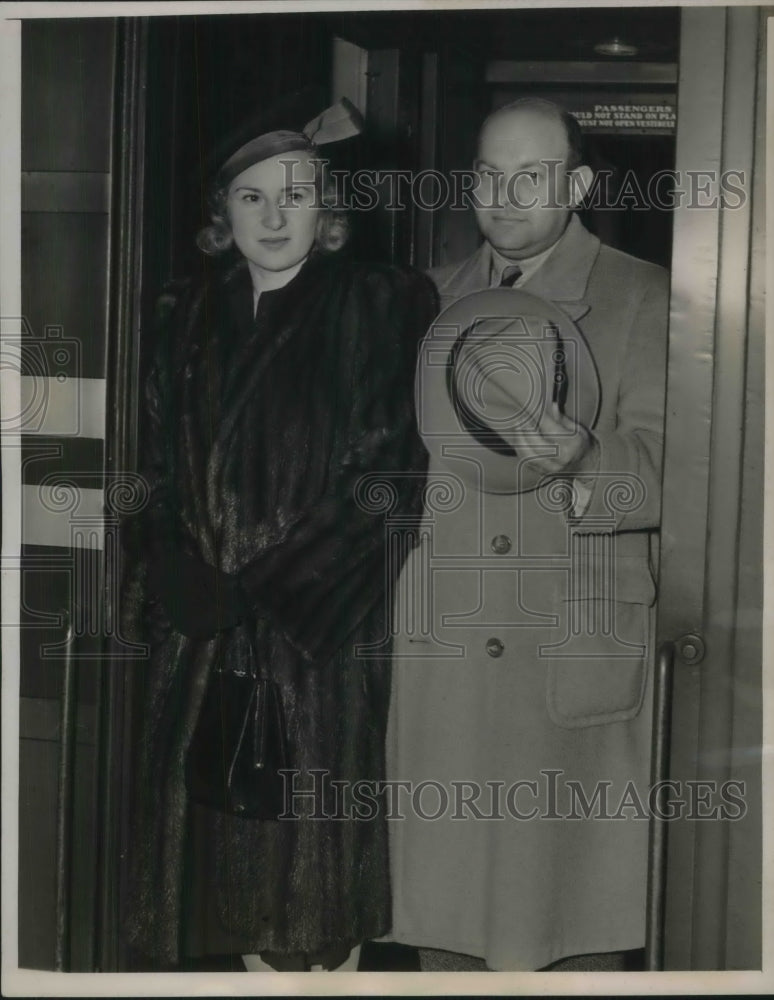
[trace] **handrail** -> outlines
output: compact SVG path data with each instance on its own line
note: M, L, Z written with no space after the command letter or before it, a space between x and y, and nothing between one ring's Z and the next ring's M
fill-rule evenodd
M73 658L73 625L70 616L64 611L66 626L66 639L60 721L60 751L58 781L56 841L56 898L55 971L69 971L70 962L72 837L75 752L76 743L77 679Z
M651 772L651 788L656 790L651 806L648 851L648 882L647 887L645 967L647 971L658 971L663 968L664 954L664 918L666 886L667 830L664 808L670 789L663 784L668 778L672 705L673 675L676 647L674 642L666 641L660 647L657 658L654 682Z

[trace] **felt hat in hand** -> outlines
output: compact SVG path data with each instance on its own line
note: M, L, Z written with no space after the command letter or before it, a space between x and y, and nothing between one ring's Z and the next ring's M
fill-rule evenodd
M544 476L534 461L519 455L518 444L526 438L549 450L554 446L541 433L541 415L554 401L573 422L591 430L598 416L601 390L594 358L580 330L557 305L523 290L499 287L465 295L440 313L421 345L416 387L419 428L429 452L465 482L491 493L515 493L535 489Z

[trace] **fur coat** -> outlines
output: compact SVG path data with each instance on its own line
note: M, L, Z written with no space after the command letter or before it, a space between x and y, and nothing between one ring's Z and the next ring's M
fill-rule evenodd
M251 279L244 261L228 267L210 265L203 281L189 284L171 309L147 386L147 414L141 466L150 488L150 504L124 531L131 558L124 594L124 629L149 644L150 654L137 673L138 707L124 920L131 951L160 968L175 968L185 955L231 952L313 952L382 935L390 926L390 899L386 826L383 817L259 821L230 816L188 803L184 780L185 757L211 670L246 662L249 630L262 665L281 688L292 766L300 771L295 788L313 787L315 768L342 782L383 779L385 732L390 686L388 619L390 581L398 574L402 557L385 559L387 520L419 515L426 454L415 429L411 386L418 342L437 310L433 286L420 274L383 265L360 265L342 255L313 254L287 287L261 294L254 317ZM195 595L193 618L217 619L211 635L186 635L176 624L175 602L187 607L209 571L215 590ZM246 611L243 623L235 626L232 601L237 592ZM337 808L328 796L326 816Z

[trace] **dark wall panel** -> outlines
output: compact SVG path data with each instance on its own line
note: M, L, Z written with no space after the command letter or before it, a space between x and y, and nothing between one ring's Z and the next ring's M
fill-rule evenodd
M112 90L109 85L112 75L115 23L113 19L90 18L66 20L37 20L24 22L22 34L22 168L26 171L109 171Z
M97 671L102 648L102 607L96 595L101 594L102 573L102 550L25 545L23 549L21 632L22 663L21 696L32 699L60 698L65 660L68 654L78 663L79 683L79 700L93 704L96 699ZM65 644L67 625L63 611L71 614L75 633L69 649ZM49 619L59 615L61 623L57 624Z
M76 425L66 424L72 379L103 379L105 374L110 176L116 32L116 19L23 21L22 30L22 304L28 327L22 373L62 377L62 393L52 381L49 395L55 405L46 426L49 437L25 434L23 460L28 514L40 515L47 502L28 488L55 474L77 479L78 486L98 490L102 484L102 429L92 420L88 430L95 438L68 438ZM19 965L52 970L58 954L64 969L93 970L95 846L95 708L101 643L99 601L102 553L96 550L70 550L66 532L60 546L25 545L22 552L21 667L19 841ZM74 694L73 757L63 817L71 817L72 827L60 822L61 701L67 651L43 649L65 639L64 625L52 625L45 616L69 611L76 634L70 649ZM57 875L58 828L63 835L64 871ZM57 892L65 931L57 942ZM45 337L45 329L59 327L58 336Z
M59 772L61 711L59 700L54 698L23 698L20 703L20 726L27 736L20 741L20 850L19 873L20 887L26 887L19 895L19 965L26 968L49 969L54 967L57 887L56 862L56 843L52 833L56 827ZM95 817L95 734L96 714L93 705L82 705L77 713L75 739L72 858L69 877L75 890L72 894L71 956L73 968L88 970L92 967L94 873Z
M50 212L38 213L22 212L22 307L33 336L42 337L47 325L62 326L65 339L76 343L68 345L69 355L61 371L71 377L104 378L105 350L106 263L108 241L108 215L92 213Z
M23 738L20 742L19 835L20 841L19 864L19 966L49 970L54 967L56 904L56 857L53 833L56 828L59 748L57 742Z

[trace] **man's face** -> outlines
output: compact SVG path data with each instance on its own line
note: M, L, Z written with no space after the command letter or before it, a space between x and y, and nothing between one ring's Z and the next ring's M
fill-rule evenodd
M490 244L505 257L516 261L534 256L553 245L563 233L570 218L570 180L567 168L568 145L564 128L560 120L531 109L518 109L497 114L485 126L481 135L475 168L481 177L476 214L479 227Z

